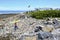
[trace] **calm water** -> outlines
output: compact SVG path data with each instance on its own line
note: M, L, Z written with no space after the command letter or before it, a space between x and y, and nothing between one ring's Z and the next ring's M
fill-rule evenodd
M12 14L16 13L19 13L24 12L26 11L0 11L0 14L5 14L14 13Z

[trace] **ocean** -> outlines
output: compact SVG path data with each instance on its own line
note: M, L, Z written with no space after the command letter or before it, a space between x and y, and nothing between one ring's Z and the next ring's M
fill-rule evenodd
M13 14L25 12L26 11L0 11L0 14L11 14L9 13Z

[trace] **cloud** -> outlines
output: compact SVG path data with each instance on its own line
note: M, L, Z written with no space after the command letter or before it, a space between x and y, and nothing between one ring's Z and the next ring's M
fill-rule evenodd
M33 8L21 7L22 8L18 7L0 7L0 10L33 10Z
M15 7L0 7L0 10L27 10L27 8L23 7L25 8Z

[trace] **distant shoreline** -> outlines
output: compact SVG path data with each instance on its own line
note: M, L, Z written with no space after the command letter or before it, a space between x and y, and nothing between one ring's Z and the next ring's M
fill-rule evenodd
M0 14L15 14L25 12L27 11L0 11Z

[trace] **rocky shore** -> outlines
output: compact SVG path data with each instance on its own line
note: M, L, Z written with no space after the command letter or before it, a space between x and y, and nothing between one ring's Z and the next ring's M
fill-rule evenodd
M43 20L45 19L40 19L42 20L38 19L40 20L30 17L29 17L24 14L18 14L16 15L11 17L5 18L0 21L0 40L60 40L60 18L50 18ZM16 21L18 29L14 30L14 24Z

